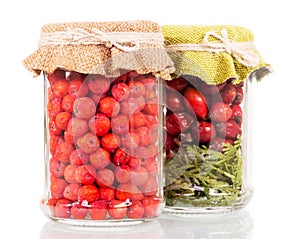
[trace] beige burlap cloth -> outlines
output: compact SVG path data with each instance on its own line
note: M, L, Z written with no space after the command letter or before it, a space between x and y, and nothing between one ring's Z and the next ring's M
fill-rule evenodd
M42 71L49 73L53 72L55 69L60 68L70 71L75 71L88 74L101 74L110 77L117 77L125 70L129 71L134 70L141 74L152 73L166 80L170 79L170 73L174 72L174 66L163 45L164 40L159 25L150 21L128 21L124 22L93 22L48 24L42 27L41 34L37 50L24 60L23 65L37 77Z

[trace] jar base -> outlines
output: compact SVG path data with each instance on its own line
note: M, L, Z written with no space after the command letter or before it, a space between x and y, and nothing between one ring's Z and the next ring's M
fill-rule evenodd
M187 206L186 204L171 206L166 206L163 210L163 214L166 215L170 215L174 216L190 218L209 217L216 217L224 215L235 211L240 210L247 206L252 197L253 191L252 193L252 189L248 189L242 197L234 204L229 206L203 207L199 207Z
M116 227L120 228L120 230L126 229L128 227L138 225L144 223L153 221L156 217L150 218L135 219L131 219L125 220L127 219L117 220L86 220L70 219L58 218L50 216L46 216L50 219L55 222L62 224L68 225L76 228L77 226L78 228L83 227L93 229L102 228L104 228L100 230L105 230L106 227L108 229L106 230L111 230L112 227L116 228Z

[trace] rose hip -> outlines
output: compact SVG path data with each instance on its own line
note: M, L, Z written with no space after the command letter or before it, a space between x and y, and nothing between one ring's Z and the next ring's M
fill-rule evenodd
M82 165L77 167L75 173L75 178L78 183L89 185L94 183L96 179L96 172L95 168L90 165Z
M188 102L187 107L191 107L194 112L199 118L204 119L206 118L208 112L207 107L206 99L204 97L200 92L193 88L189 87L184 92L184 96Z
M138 188L137 186L130 183L122 183L124 184L120 184L116 190L115 196L117 200L125 201L129 199L133 201L138 200L142 200L144 197L142 193Z
M111 218L116 219L121 219L125 217L127 212L127 206L123 201L117 200L111 200L108 206L108 212Z
M80 186L80 184L76 183L70 183L72 184L68 184L65 188L63 194L64 198L68 199L72 201L77 201L78 199L78 190Z
M95 152L99 147L100 145L100 141L97 136L91 133L88 133L77 139L77 144L80 149L84 152L88 154Z
M96 183L102 188L104 188L112 186L114 182L114 172L112 170L106 169L102 169L98 171L96 177Z
M81 202L86 201L90 203L95 201L99 199L99 192L98 188L94 185L84 185L78 189L78 198L79 202Z
M123 135L128 133L129 131L129 120L127 116L125 115L117 115L111 119L111 128L112 132L119 135Z
M59 199L56 204L54 209L56 217L61 218L70 218L71 212L71 207L72 205L70 200L66 199Z
M88 81L87 84L91 92L95 93L96 94L104 94L108 91L110 87L111 81L110 79L106 77L101 75L92 74L87 77Z
M113 86L111 90L111 93L114 98L119 102L123 101L127 99L129 95L129 89L128 85L122 82L120 82L114 85Z
M126 164L129 161L130 157L131 156L129 156L126 148L118 148L113 156L112 161L116 166L117 164L117 166Z
M109 201L113 200L115 197L115 189L114 189L110 187L106 188L100 188L99 193L99 198L104 200Z
M69 82L65 80L58 80L53 84L52 91L54 96L59 98L63 98L64 96L68 94L68 92Z
M94 116L96 111L96 107L94 101L91 99L87 97L82 97L84 98L77 98L74 103L73 109L75 116L81 119L89 119Z
M75 79L71 81L70 82L68 87L68 91L69 95L75 98L80 98L86 96L88 94L89 90L88 86L85 84L83 79Z
M67 182L63 179L57 178L59 179L53 179L51 182L50 188L51 196L54 198L59 199L63 197L63 195L66 185L67 187Z
M107 212L107 204L105 200L97 200L99 201L95 201L90 204L91 208L90 206L89 211L88 209L90 215L93 220L104 220L106 218Z
M55 70L53 73L49 73L47 76L49 82L52 86L56 81L62 80L65 80L66 78L66 72L64 70L59 69Z
M73 150L74 150L74 146L71 143L67 142L62 142L57 146L56 151L54 157L58 159L60 161L64 163L70 162L69 161L69 157Z
M192 132L193 138L197 140L201 143L205 144L209 143L215 139L216 133L214 126L209 122L200 121L196 127Z
M67 128L68 123L72 117L72 115L68 112L62 112L58 114L57 114L55 118L55 122L58 127L63 130L66 130Z
M131 179L131 170L129 166L127 165L122 165L117 167L116 166L114 174L116 181L118 181L120 183L126 183L130 181Z
M88 208L81 205L82 204L76 203L72 205L71 210L71 214L74 219L85 219L87 215L88 211Z
M62 107L64 111L71 113L73 112L73 107L75 99L74 97L70 95L66 95L62 100Z
M73 151L70 155L70 164L72 165L79 166L87 164L89 160L89 155L80 149L77 149Z
M100 99L99 103L100 107L100 111L108 117L110 118L118 114L120 110L120 105L117 100L116 101L113 97L107 96L109 97L105 97L101 99Z
M144 208L141 202L139 201L134 201L129 207L127 213L128 218L139 219L137 218L142 218L144 213Z
M89 159L92 166L97 169L102 169L109 165L110 163L110 153L106 150L102 148L99 148L98 150L91 154L90 155Z
M67 128L67 130L71 135L74 139L78 139L80 137L86 134L89 130L88 124L86 120L81 119L77 118L71 118L69 122Z
M64 179L69 183L77 183L77 181L75 177L75 172L77 168L78 167L70 164L68 165L67 165L64 171Z
M101 140L101 144L102 148L106 149L108 152L112 153L120 146L121 142L120 137L118 135L110 133L109 133L105 135L104 135Z
M130 128L138 128L144 125L146 121L144 114L141 112L137 112L133 114L132 114L129 119Z
M149 175L147 169L145 167L141 167L137 169L136 169L131 172L131 183L138 186L144 184L148 179Z
M49 164L49 168L51 176L55 177L56 178L60 178L64 175L64 171L66 167L66 163L64 163L58 160L58 159L54 157L50 159Z
M225 103L221 102L217 102L212 106L210 114L212 120L220 122L225 122L229 120L232 114L232 111L229 105Z

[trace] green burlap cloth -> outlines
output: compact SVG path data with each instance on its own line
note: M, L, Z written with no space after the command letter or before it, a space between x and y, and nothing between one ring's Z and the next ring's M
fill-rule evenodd
M243 27L222 25L214 26L188 25L164 25L162 30L165 40L165 44L168 50L169 54L175 65L176 69L174 77L184 74L193 75L198 77L205 81L207 84L214 85L220 84L229 79L233 79L233 83L237 84L243 81L248 77L254 76L259 80L272 71L271 66L264 61L256 49L253 42L254 38L251 31ZM204 46L204 49L192 49L179 50L175 48L172 51L172 46L185 45L196 45ZM241 59L249 57L254 59L254 63L249 64L241 63ZM246 56L241 56L240 51L246 52ZM210 46L216 43L217 50ZM223 36L224 30L227 36Z

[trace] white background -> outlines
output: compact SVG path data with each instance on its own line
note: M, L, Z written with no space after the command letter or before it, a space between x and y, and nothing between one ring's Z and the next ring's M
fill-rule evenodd
M0 83L0 213L1 223L0 238L146 238L255 238L299 238L300 190L300 163L299 78L299 31L300 13L295 1L290 0L282 1L234 1L230 0L222 1L167 1L161 0L141 1L93 1L31 0L23 1L12 0L0 2L0 62ZM39 201L43 193L43 86L41 77L33 79L30 73L23 68L22 60L35 50L41 26L46 23L72 21L97 21L136 20L147 19L163 24L229 24L245 26L253 31L257 48L266 61L272 64L275 72L255 86L254 99L253 175L254 197L246 210L219 220L176 221L163 218L143 228L125 233L100 232L87 234L83 232L78 233L64 232L57 225L49 224L39 208Z

